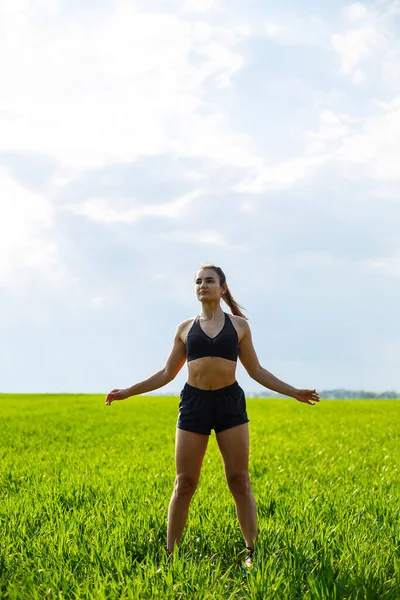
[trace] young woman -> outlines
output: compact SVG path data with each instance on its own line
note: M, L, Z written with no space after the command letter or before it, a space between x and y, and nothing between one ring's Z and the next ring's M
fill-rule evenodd
M106 397L106 404L160 388L174 379L187 360L188 367L188 380L181 391L177 423L175 456L176 476L168 511L167 542L166 550L170 555L179 543L188 517L189 505L198 483L202 464L211 430L215 429L216 439L223 458L227 483L235 501L237 514L247 551L246 565L251 566L257 532L256 506L248 473L249 435L245 396L235 377L238 356L250 376L261 385L311 405L319 401L319 396L315 389L297 389L281 381L260 365L253 345L249 323L229 291L225 275L220 267L206 264L195 275L195 293L201 304L201 314L181 322L177 327L172 349L164 368L147 379L126 389L114 389ZM222 298L229 307L233 315L224 312L219 304Z

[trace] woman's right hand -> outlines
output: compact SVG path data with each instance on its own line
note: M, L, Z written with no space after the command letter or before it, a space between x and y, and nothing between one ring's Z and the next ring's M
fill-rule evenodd
M107 394L106 399L105 401L106 405L111 405L112 401L119 400L123 400L129 397L129 393L128 389L114 389L109 393Z

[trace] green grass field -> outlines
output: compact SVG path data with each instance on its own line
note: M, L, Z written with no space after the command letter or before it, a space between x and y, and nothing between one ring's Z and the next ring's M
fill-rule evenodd
M250 572L243 568L244 546L233 499L228 489L214 432L210 439L198 487L191 503L189 517L178 552L170 562L165 555L167 510L174 483L174 442L179 398L138 396L106 407L102 395L4 395L0 395L0 598L5 599L180 599L343 599L400 599L400 505L399 462L400 402L387 400L323 401L313 408L291 399L247 399L250 433L250 474L258 512L259 533L255 563Z

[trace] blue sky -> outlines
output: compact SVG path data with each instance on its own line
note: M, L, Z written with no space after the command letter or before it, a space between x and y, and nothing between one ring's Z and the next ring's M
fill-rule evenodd
M165 366L177 324L201 311L194 292L194 273L203 262L213 262L224 269L233 296L245 307L260 363L279 378L297 387L399 390L400 321L398 314L400 286L400 2L394 1L355 3L280 2L205 0L66 2L59 0L0 0L0 284L0 386L2 392L105 392L141 381ZM237 379L248 394L263 390L238 364ZM178 394L187 377L186 364L175 380L158 392Z

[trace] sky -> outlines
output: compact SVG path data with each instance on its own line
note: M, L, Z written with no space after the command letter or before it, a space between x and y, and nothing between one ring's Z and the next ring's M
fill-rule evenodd
M356 3L282 0L278 3L261 0L88 0L0 0L0 392L104 393L142 381L164 367L179 323L201 312L194 288L195 272L206 261L222 267L234 299L245 308L260 364L280 379L300 389L400 390L398 359L400 352L400 1ZM247 394L264 391L238 362L237 379ZM179 394L187 378L186 364L174 380L154 393Z

